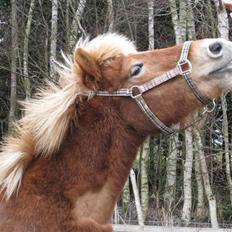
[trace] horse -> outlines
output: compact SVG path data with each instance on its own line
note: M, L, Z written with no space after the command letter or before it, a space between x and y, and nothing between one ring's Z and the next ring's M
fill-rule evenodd
M123 188L139 147L149 135L155 136L162 132L170 134L176 131L176 125L184 120L192 112L229 89L232 85L232 42L221 39L205 39L188 42L167 48L141 52L137 51L134 43L124 36L116 33L107 33L92 39L79 40L76 47L72 58L64 55L64 63L57 63L57 71L59 75L59 83L55 84L48 80L45 87L40 87L34 97L22 103L24 110L24 116L15 123L13 131L3 141L0 154L0 184L1 188L0 219L0 232L6 232L112 232L110 221L115 204Z

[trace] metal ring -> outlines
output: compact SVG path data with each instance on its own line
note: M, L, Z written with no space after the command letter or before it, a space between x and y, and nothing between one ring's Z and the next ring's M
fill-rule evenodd
M187 73L191 73L192 71L192 66L191 62L187 59L180 61L178 61L178 66L181 74L183 75ZM186 70L183 69L183 66L187 64L188 65L188 69Z
M131 94L130 96L132 96L130 97L134 99L140 96L142 96L142 92L140 88L140 86L136 85L135 85L130 88ZM138 92L138 94L134 94L134 92Z

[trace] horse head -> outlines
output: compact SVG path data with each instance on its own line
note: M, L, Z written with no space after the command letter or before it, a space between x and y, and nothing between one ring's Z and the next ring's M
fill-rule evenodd
M195 109L217 97L224 91L228 90L232 85L231 71L232 65L232 43L223 39L205 39L196 41L189 43L188 51L181 45L168 48L142 52L137 52L130 42L125 41L121 49L116 50L115 47L120 39L115 39L108 43L108 47L105 48L106 54L96 55L96 50L81 48L77 48L74 55L75 66L81 69L82 73L83 81L86 87L95 92L95 95L106 97L119 96L118 92L127 90L136 93L120 94L128 98L118 98L120 105L120 111L124 119L141 133L146 132L152 134L159 129L172 134L172 129L165 130L166 126L177 123ZM154 112L158 122L152 123L156 126L151 126L151 121L148 116ZM144 114L144 108L149 108L149 112ZM181 56L184 52L185 57L182 63ZM138 95L142 100L135 99ZM116 53L110 54L111 50ZM159 128L159 123L163 124ZM134 104L137 100L138 105ZM154 82L160 82L158 85Z

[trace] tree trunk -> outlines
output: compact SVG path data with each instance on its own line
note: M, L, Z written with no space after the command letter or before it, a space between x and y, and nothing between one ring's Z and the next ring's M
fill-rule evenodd
M177 148L178 142L179 140L177 135L172 135L171 137L170 135L169 142L168 155L166 163L166 180L164 198L164 204L165 210L169 213L172 211L175 200L176 180L176 168L177 164L178 146Z
M148 208L149 197L148 188L148 175L147 171L148 167L147 162L148 164L149 151L150 147L149 146L150 139L147 139L143 145L142 144L141 157L141 170L140 168L141 176L141 203L143 212L143 216L146 217L146 215Z
M166 187L165 185L164 201L165 209L169 211L172 210L173 205L175 202L175 196L176 174L177 151L176 144L178 144L178 140L179 135L175 134L170 138L169 149L169 157L167 160L167 164L166 168L167 172ZM184 1L180 1L179 4L179 11L177 8L176 0L169 0L169 4L171 12L172 17L172 21L174 29L176 41L176 44L182 43L185 40L186 36L186 2Z
M221 101L223 116L223 123L224 151L226 166L226 174L229 187L230 195L230 201L232 205L232 181L231 176L230 169L229 140L228 124L227 111L227 104L225 96L221 95ZM216 6L218 18L218 28L220 35L220 37L228 40L229 30L229 25L227 13L223 2L219 0L214 0Z
M152 50L154 49L154 2L153 0L149 0L148 3L148 35L149 45L149 49Z
M123 199L123 205L124 211L125 213L129 205L130 201L130 194L129 181L129 177L125 184L123 191L123 197L122 201Z
M191 218L192 198L192 191L191 180L192 174L193 154L193 146L192 131L192 127L189 127L189 128L185 130L185 136L186 156L184 166L184 201L182 215L182 219L185 223L187 226L189 223Z
M86 4L86 0L80 0L78 6L78 7L73 18L73 19L70 30L69 45L70 50L74 50L72 49L75 47L77 40L79 32L80 33L84 34L85 37L86 35L86 33L82 27L80 21L84 11Z
M66 0L66 6L65 19L66 35L66 43L67 47L69 46L70 32L70 0Z
M229 30L229 24L226 10L224 6L224 5L221 0L214 0L216 6L218 19L218 28L220 35L220 37L228 40Z
M136 181L135 174L133 169L131 169L130 173L130 177L132 185L135 201L136 208L138 220L139 225L142 226L144 225L143 214L140 202L139 193Z
M28 16L27 21L24 38L23 56L23 82L26 99L30 98L31 92L30 81L28 71L28 50L29 38L31 29L31 25L33 13L35 6L35 0L31 0Z
M10 102L9 121L9 129L13 128L12 127L12 124L15 118L16 110L17 86L17 74L16 76L17 68L17 63L18 43L18 34L17 15L17 1L15 0L11 0L11 72L10 97Z
M196 158L200 160L201 171L204 185L205 191L207 198L208 201L210 214L211 224L213 228L218 228L217 211L217 209L216 200L211 188L210 183L209 177L208 170L204 154L203 146L201 137L198 129L196 129L195 132L195 143L197 148L196 157Z
M229 187L230 197L230 202L232 206L232 182L230 168L229 148L229 137L228 126L227 109L227 105L226 98L223 94L221 97L221 101L223 116L223 128L224 146L224 151L226 166L226 174Z
M56 58L57 40L57 36L58 12L58 0L52 0L52 12L51 25L51 29L50 46L50 76L54 81L55 79L55 62Z
M187 36L188 40L195 40L196 38L196 34L195 27L194 18L191 2L191 0L185 0L187 1L186 5L187 4L186 10L187 28ZM187 16L188 14L188 18Z
M176 41L176 44L182 43L185 38L183 34L183 32L186 36L186 31L184 32L181 27L182 25L185 29L186 28L186 24L185 27L184 25L185 19L184 15L182 14L183 12L183 3L179 4L180 6L180 7L179 11L178 11L176 1L177 0L169 0L169 4L171 12L172 17L172 21L174 29ZM179 1L182 2L184 1ZM178 13L178 12L179 12L179 16Z
M197 199L196 214L196 218L199 220L203 219L204 213L204 193L202 177L201 169L200 165L200 161L198 155L195 153L199 151L197 151L193 154L195 154L195 163L194 161L195 167L195 174L197 186ZM197 129L194 129L194 133L195 135L195 130Z
M111 0L107 0L108 7L107 8L107 16L108 26L108 30L109 32L113 32L114 30L114 20L113 5L113 1Z
M188 0L179 0L179 27L181 35L181 40L178 42L184 42L186 40L187 32L187 5L186 1Z

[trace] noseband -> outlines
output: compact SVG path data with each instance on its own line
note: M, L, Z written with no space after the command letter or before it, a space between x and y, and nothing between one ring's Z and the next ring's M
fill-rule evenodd
M170 135L177 131L171 128L167 126L154 114L146 103L143 97L143 93L148 91L179 75L183 76L183 77L190 88L198 100L204 105L208 104L211 100L201 93L196 84L191 77L192 69L192 65L188 58L189 51L191 43L191 41L186 41L183 45L180 58L177 63L176 67L159 76L153 78L152 80L148 81L141 85L135 85L129 88L124 88L113 91L112 92L108 91L95 91L91 93L95 96L128 96L135 100L137 104L144 113L156 127L166 134ZM187 65L187 70L186 68Z

